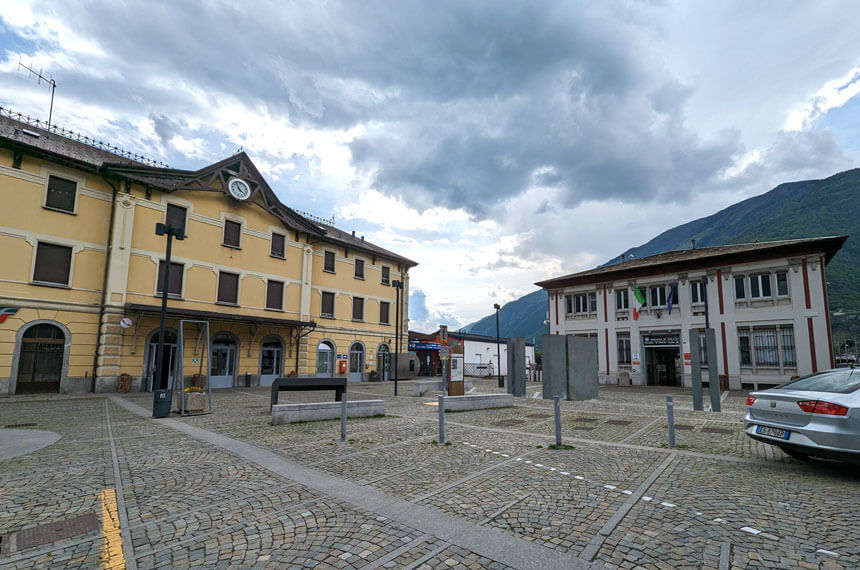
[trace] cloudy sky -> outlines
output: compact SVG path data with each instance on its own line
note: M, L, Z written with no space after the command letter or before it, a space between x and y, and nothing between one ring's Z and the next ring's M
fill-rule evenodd
M47 119L50 91L18 66L22 62L57 80L53 122L147 155L178 168L195 169L245 149L287 206L323 217L421 263L412 273L411 329L430 331L444 323L455 329L492 312L493 303L505 303L536 289L534 281L591 268L673 226L706 215L786 181L825 177L860 164L860 2L801 1L525 2L367 0L311 2L196 1L99 2L0 0L0 105Z

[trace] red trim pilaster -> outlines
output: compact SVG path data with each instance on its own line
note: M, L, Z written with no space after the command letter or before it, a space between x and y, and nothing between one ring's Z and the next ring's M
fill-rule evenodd
M809 341L811 358L812 368L812 372L814 373L818 372L815 343L814 334L814 329L812 316L807 318Z
M726 327L725 322L722 322L721 325L722 352L722 368L724 373L728 376L727 361L728 363L727 348L727 344Z
M609 345L609 340L608 329L604 329L605 335L605 349L606 373L608 377L610 373L610 368Z
M604 318L604 322L608 322L607 296L607 288L605 284L603 287L603 298Z
M808 272L807 259L803 257L802 264L802 272L804 289L805 303L805 309L811 309L811 302L809 286Z
M825 272L825 260L822 255L819 259L820 270L821 276L824 307L827 335L828 347L828 351L830 362L830 368L835 368L835 363L832 336L831 323L829 309L829 302Z
M718 293L719 307L719 314L722 315L724 314L724 305L723 294L722 277L721 270L717 270ZM725 336L724 339L725 342Z

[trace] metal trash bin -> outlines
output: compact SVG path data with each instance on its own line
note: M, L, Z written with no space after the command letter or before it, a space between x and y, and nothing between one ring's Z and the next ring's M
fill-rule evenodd
M168 389L153 390L153 418L164 418L170 415L172 400L172 391Z

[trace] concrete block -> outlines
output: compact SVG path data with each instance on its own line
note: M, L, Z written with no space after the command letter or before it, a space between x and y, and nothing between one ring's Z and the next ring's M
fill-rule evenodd
M507 345L507 392L517 397L525 397L526 391L525 337L509 337Z
M451 396L443 397L443 404L446 411L457 411L496 408L513 406L513 396L509 394L479 394L475 395Z
M567 370L566 337L561 335L548 335L542 335L543 360L543 399L552 399L557 396L563 399L567 399Z
M416 380L411 382L413 386L413 396L422 396L429 391L435 391L442 392L444 388L442 380ZM472 388L472 380L466 377L463 381L465 390L468 390Z
M282 425L300 421L314 421L332 419L337 419L341 417L341 402L315 402L313 403L277 404L272 407L271 425ZM385 414L385 400L357 400L347 402L347 417L365 417Z
M568 384L568 394L570 400L579 401L598 398L599 390L598 365L598 349L597 338L593 337L589 338L573 336L567 336Z

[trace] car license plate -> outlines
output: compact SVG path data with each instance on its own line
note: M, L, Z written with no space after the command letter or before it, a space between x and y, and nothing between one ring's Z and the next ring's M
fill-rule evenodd
M756 429L756 433L759 434L777 438L782 439L788 439L790 431L764 426L758 425Z

